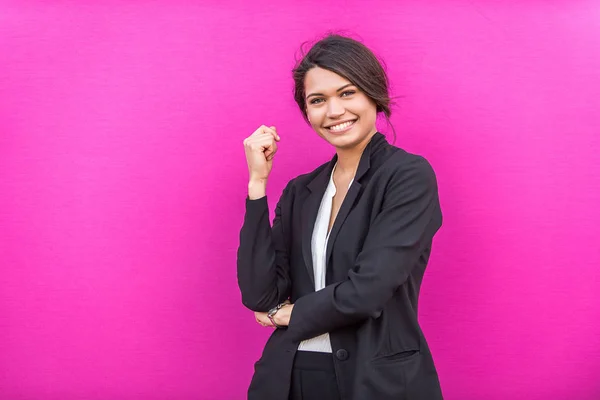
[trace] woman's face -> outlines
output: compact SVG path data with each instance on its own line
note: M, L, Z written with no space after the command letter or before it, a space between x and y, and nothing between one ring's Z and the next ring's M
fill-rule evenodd
M313 129L324 139L337 148L344 149L349 149L369 140L376 131L376 104L367 96L349 81L343 77L331 71L317 67L308 70L305 78L306 112Z

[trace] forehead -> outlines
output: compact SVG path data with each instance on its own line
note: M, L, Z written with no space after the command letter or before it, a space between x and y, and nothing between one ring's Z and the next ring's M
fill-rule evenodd
M336 90L345 85L351 83L350 81L334 72L318 67L314 67L307 72L304 83L305 87L305 91L307 95L314 92L322 93L331 92L335 93Z

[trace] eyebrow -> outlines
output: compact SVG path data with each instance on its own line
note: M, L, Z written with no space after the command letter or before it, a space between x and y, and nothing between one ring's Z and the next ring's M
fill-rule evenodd
M306 95L306 100L307 99L312 96L324 96L324 94L320 93L312 93L307 96ZM336 92L338 92L349 86L356 86L351 83L350 83L343 86L336 90Z

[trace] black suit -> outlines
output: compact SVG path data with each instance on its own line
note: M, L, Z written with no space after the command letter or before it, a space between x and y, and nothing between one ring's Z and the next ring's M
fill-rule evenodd
M247 397L253 400L287 400L294 356L300 342L329 331L340 392L343 400L423 399L434 400L442 398L438 377L431 354L417 320L417 305L420 286L431 250L432 238L442 224L435 173L426 159L390 145L381 133L376 133L365 148L352 184L342 204L331 231L327 248L326 287L315 293L311 249L311 237L319 206L337 157L310 173L297 177L288 183L277 205L275 218L271 228L266 197L255 200L246 199L246 213L240 236L237 263L238 282L244 306L255 311L266 311L289 297L294 306L289 326L274 331L266 344L261 358L255 365L255 371Z

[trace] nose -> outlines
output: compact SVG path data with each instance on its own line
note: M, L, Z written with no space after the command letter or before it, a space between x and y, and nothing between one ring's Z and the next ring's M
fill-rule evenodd
M327 102L327 112L326 116L329 118L334 119L339 117L344 114L345 110L343 106L337 99L333 98Z

